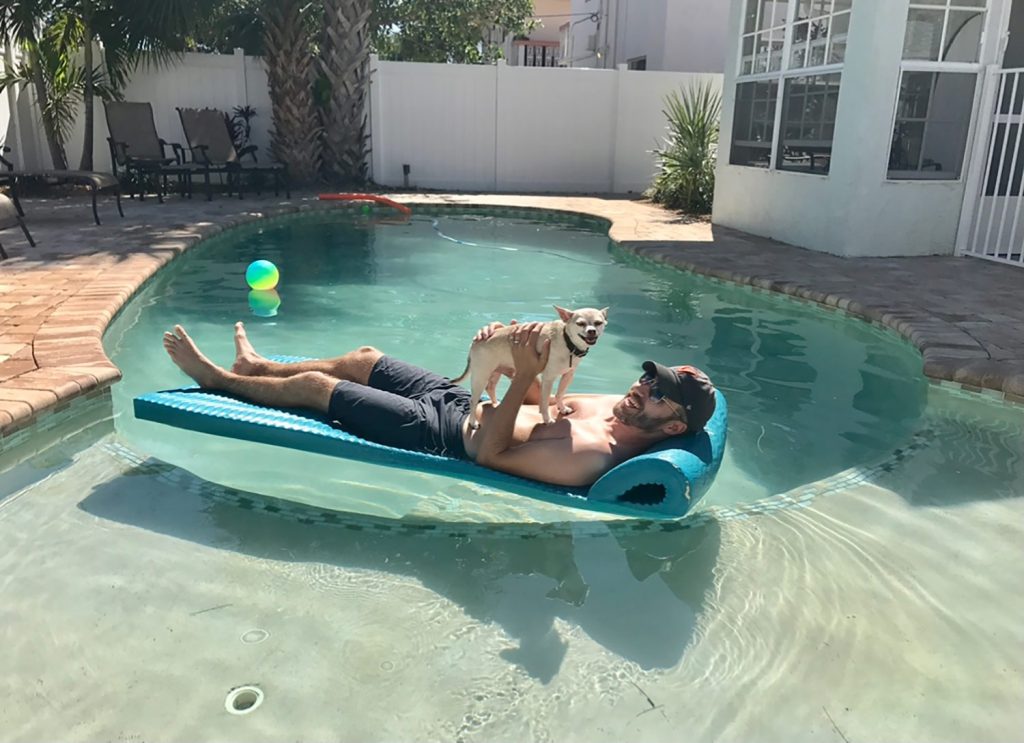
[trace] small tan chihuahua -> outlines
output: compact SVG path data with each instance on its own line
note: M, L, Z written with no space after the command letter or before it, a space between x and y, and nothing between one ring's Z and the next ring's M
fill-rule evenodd
M545 323L541 331L537 349L540 354L545 340L551 342L547 364L541 374L540 410L544 424L551 422L548 402L555 379L559 380L555 401L556 409L563 415L572 411L562 401L581 360L596 343L606 327L608 308L599 309L585 308L573 311L555 305L560 319ZM514 365L510 345L511 335L516 326L498 328L489 338L474 343L469 350L466 367L461 375L451 381L459 383L471 374L471 402L470 425L473 429L480 427L476 415L476 408L485 389L492 402L497 405L496 386L502 375L513 373Z

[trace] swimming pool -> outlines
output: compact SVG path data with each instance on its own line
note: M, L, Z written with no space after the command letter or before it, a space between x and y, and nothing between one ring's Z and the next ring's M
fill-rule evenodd
M729 398L731 446L708 504L746 503L793 489L856 466L874 464L911 438L923 408L926 390L917 352L889 334L864 324L777 298L642 263L612 248L603 224L472 215L418 216L406 225L382 225L336 213L233 232L199 246L164 271L120 317L105 337L109 354L125 375L113 392L118 431L126 442L215 482L315 505L382 516L428 515L451 512L454 519L481 518L512 521L580 518L578 514L442 477L404 472L192 434L133 420L129 402L137 394L182 384L186 379L166 358L158 338L179 321L213 359L228 365L233 357L232 324L242 318L257 349L276 355L333 356L367 343L450 377L460 373L472 333L490 320L552 319L552 305L611 307L607 332L576 374L573 391L621 393L635 380L646 357L665 363L691 363L706 369ZM256 258L271 259L282 271L277 315L262 319L251 312L241 271Z
M64 440L0 477L0 567L5 599L0 608L6 650L0 725L13 739L480 740L676 740L684 728L695 739L1001 740L1020 730L1022 627L1018 547L1024 536L1024 412L930 385L921 377L918 353L888 333L840 315L642 263L610 246L602 225L534 215L442 212L404 226L371 224L342 212L282 221L222 235L180 258L131 302L104 338L109 353L126 375L113 389L115 420ZM472 330L492 318L547 319L551 303L611 306L609 331L576 377L576 391L615 391L636 377L641 356L705 367L729 397L731 420L728 457L697 518L673 526L611 521L448 480L189 434L132 420L133 395L185 381L159 348L160 335L169 323L182 322L214 359L231 360L231 322L245 318L258 350L325 355L368 342L425 365L457 373ZM252 316L240 272L256 256L282 266L281 309L272 319ZM252 684L266 692L264 704L249 715L228 715L223 704L231 689Z

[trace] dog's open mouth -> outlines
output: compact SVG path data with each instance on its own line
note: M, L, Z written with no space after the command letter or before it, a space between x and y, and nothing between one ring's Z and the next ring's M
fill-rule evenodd
M582 337L582 339L587 345L591 346L595 345L598 339L597 337L591 338L586 337Z

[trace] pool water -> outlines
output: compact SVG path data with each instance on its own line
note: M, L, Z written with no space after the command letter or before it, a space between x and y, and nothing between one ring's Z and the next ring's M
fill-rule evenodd
M0 454L0 628L5 673L0 674L0 729L5 740L490 741L1017 740L1023 727L1024 573L1024 409L926 384L917 354L889 335L847 318L633 261L587 225L474 215L439 217L440 232L483 248L443 240L428 219L400 226L296 221L221 238L186 254L133 301L106 335L107 349L126 375L113 389L114 420L94 406L36 441L35 453ZM158 345L166 325L181 321L217 361L231 360L231 321L246 317L257 348L276 353L329 354L367 341L433 368L458 367L472 330L493 317L546 318L549 303L611 305L611 326L574 383L579 391L613 391L635 376L639 356L693 362L707 369L730 398L729 456L699 513L682 522L596 521L594 515L433 477L194 435L132 420L129 402L138 392L184 383ZM240 276L249 259L272 259L282 268L281 307L275 318L253 317ZM231 691L248 685L263 691L263 703L248 714L228 714Z
M228 366L233 358L232 324L245 319L254 346L263 353L325 357L367 344L448 376L460 374L472 334L490 320L547 320L556 316L552 306L610 308L607 332L581 365L571 391L622 394L639 375L642 360L694 364L706 370L728 397L730 414L728 455L706 504L740 504L785 492L853 467L874 463L908 440L917 428L926 394L918 353L896 338L858 321L638 261L614 249L600 225L477 216L416 217L409 225L380 225L341 216L306 218L228 234L185 255L157 278L114 324L105 338L109 354L125 375L113 391L118 432L128 443L215 482L339 510L387 516L426 515L455 519L556 520L593 517L455 480L219 439L134 420L130 400L143 392L182 385L188 380L168 361L159 341L163 331L181 322L211 359ZM280 268L279 309L273 318L253 315L242 273L254 259L270 259Z

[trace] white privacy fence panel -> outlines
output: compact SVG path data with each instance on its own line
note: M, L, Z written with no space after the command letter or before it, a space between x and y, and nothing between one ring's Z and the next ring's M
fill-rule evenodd
M236 106L251 105L257 113L252 123L251 142L259 146L261 160L269 157L269 130L271 126L271 108L266 73L261 59L236 52L230 55L187 53L173 65L158 68L144 65L136 71L123 92L125 100L152 103L157 134L169 142L185 143L176 107L214 107L229 113ZM50 168L51 164L31 88L19 90L16 105L20 112L20 128L16 133L9 122L0 134L7 133L3 140L17 150L15 139L23 143L17 155L17 164L29 168ZM107 171L111 169L107 138L108 134L102 101L95 101L94 138L94 169ZM84 131L84 118L80 113L66 145L69 167L76 168L80 161ZM4 96L1 106L8 108L8 96Z
M379 62L373 57L370 92L370 173L381 185L450 189L537 192L640 192L650 185L655 169L653 150L665 136L664 96L697 81L708 79L720 90L722 75L643 71L554 68ZM212 107L227 111L247 104L256 110L251 137L263 160L269 158L271 111L266 73L262 60L237 53L225 55L188 53L168 68L141 67L123 92L126 100L151 102L158 134L169 142L185 143L176 107ZM16 164L29 168L52 167L30 88L0 96L0 138L17 151ZM96 101L94 152L95 170L111 170L102 102ZM80 115L66 146L70 167L77 167L81 153L84 119Z
M586 69L514 67L500 65L495 67L498 92L497 160L498 166L496 191L611 191L617 72Z
M969 182L961 221L962 227L958 242L962 253L1024 267L1024 167L1024 69L1006 69L990 68L985 77L982 105Z
M720 91L722 76L687 73L561 68L510 67L502 63L492 66L435 65L376 61L371 89L372 171L375 182L396 187L405 185L402 165L409 165L408 184L415 187L530 192L551 191L638 192L650 185L656 167L651 150L665 137L664 97L694 82L708 80Z
M494 185L496 116L493 66L414 63L379 63L371 74L371 151L373 179L380 184L401 186L404 182L403 165L409 165L409 182L427 188L491 189Z

